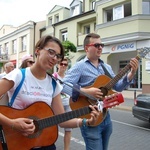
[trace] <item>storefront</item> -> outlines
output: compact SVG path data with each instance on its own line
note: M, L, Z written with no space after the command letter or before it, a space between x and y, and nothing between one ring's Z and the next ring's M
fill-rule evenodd
M125 43L121 43L113 45L106 46L103 50L103 52L102 59L106 54L108 55L107 59L107 63L111 65L113 70L116 75L121 74L123 68L129 64L131 58L139 57L137 57L138 53L137 49L141 48L143 48L138 46L137 42L129 42ZM128 88L130 90L141 90L142 88L142 61L143 60L139 59L139 66L135 76L131 84Z

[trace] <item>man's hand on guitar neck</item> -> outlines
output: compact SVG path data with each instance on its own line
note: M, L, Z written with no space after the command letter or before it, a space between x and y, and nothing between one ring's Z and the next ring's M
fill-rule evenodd
M92 88L81 88L80 90L90 95L91 95L97 99L101 99L103 96L103 94L100 89L96 87L97 88L93 87L90 87Z
M138 68L138 60L136 58L132 58L130 61L131 69L129 73L128 72L128 76L127 76L129 81L132 80Z
M94 105L95 106L90 105L89 106L91 109L92 110L90 116L91 114L91 118L86 121L88 121L88 125L94 125L96 123L99 116L99 111L98 106Z

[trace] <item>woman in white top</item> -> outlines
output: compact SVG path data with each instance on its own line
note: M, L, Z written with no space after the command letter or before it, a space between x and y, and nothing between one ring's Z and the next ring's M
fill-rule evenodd
M58 62L62 60L64 56L64 52L63 47L60 41L56 38L48 35L41 38L37 43L35 47L36 62L29 68L26 68L25 77L23 84L12 106L14 108L20 109L24 109L36 102L42 101L48 104L52 109L55 115L61 114L65 112L62 104L61 99L60 93L62 89L62 87L58 82L56 85L55 91L53 91L52 80L51 76L47 75L47 70L52 69ZM0 114L0 124L10 127L12 127L16 130L21 132L25 136L29 135L33 133L35 129L35 126L32 119L23 118L15 119L11 119L7 117L2 114ZM19 84L22 78L22 74L20 70L21 69L15 69L0 80L0 87L4 87L0 89L0 96L7 92L8 90L9 99L10 101L11 95L12 97L14 91ZM91 118L89 119L80 119L75 118L65 122L59 124L60 127L66 128L75 128L81 126L91 125L95 123L97 118L98 118L99 113L97 110L97 106L90 106L91 110L92 108L91 114ZM54 150L56 149L54 144L45 147L35 148L33 149L45 150L43 149L50 150ZM51 133L46 133L49 134Z
M65 58L57 65L58 71L53 74L54 77L59 79L62 80L63 80L63 79L65 76L66 71L68 67L68 60L69 59ZM65 131L64 136L64 150L69 150L70 148L71 132L72 129L70 128L65 128L64 131ZM62 93L61 91L61 97L65 112L67 112L71 111L71 109L69 103L70 96L65 93Z

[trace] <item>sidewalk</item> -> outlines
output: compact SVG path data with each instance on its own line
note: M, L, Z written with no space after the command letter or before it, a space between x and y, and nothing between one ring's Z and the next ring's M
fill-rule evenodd
M134 91L125 90L121 92L124 98L129 99L134 99L134 97L135 91L133 90ZM141 94L143 92L141 91L136 91L136 95Z
M119 109L123 110L132 111L132 107L134 104L134 97L137 96L137 95L142 93L142 91L135 91L137 92L133 91L125 90L122 92L121 92L124 98L124 103L121 104L113 108L115 109Z

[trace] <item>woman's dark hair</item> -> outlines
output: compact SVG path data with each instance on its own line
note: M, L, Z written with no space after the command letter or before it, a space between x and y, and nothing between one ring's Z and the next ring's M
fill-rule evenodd
M42 49L46 46L48 42L54 42L58 44L61 50L60 54L62 57L62 61L64 57L64 48L60 40L55 37L49 36L51 35L47 35L42 37L41 38L37 43L35 46L35 50L38 49Z
M28 67L27 64L27 60L23 61L20 67L21 68L27 68Z
M87 35L86 36L84 40L84 49L85 47L85 46L89 44L90 42L90 38L100 38L100 35L99 35L95 33L91 33Z

